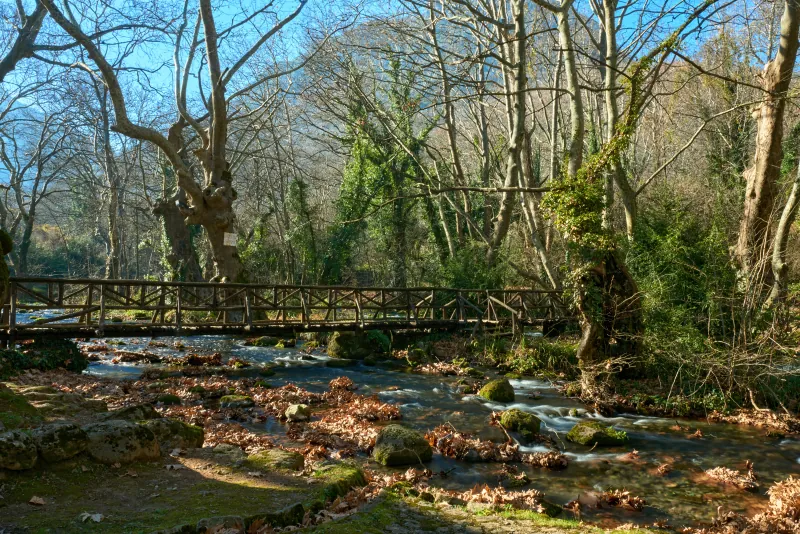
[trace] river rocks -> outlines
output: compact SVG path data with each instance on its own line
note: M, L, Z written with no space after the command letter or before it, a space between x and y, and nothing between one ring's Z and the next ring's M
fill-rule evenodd
M566 439L572 442L582 445L592 446L596 445L603 446L613 446L625 444L628 440L627 434L623 431L618 431L609 426L606 426L594 421L583 421L576 424L566 435Z
M82 452L87 449L89 442L88 436L79 426L66 422L48 425L36 430L33 434L33 438L36 443L38 452L42 459L48 462L56 462L68 459Z
M478 393L478 395L489 401L507 403L514 402L515 396L514 390L509 381L502 378L493 380L486 384Z
M121 420L113 420L89 425L83 428L89 439L88 452L95 460L109 464L152 460L160 458L160 450L158 442L152 431L144 426Z
M36 443L34 439L26 433L19 431L11 431L0 435L0 469L19 470L30 469L35 465L38 457Z
M177 448L197 448L202 447L204 440L204 431L201 427L184 423L184 422L172 419L163 418L146 421L141 424L152 432L156 438L162 450L169 450Z
M331 358L336 358L360 360L377 353L382 353L388 350L387 342L382 338L381 332L374 332L370 331L365 333L359 332L336 332L329 338L327 352Z
M151 404L137 404L109 412L103 415L101 419L105 421L112 420L139 421L144 420L158 419L162 417Z
M358 360L352 359L337 358L333 359L327 360L325 362L326 367L333 368L340 368L353 366L359 364Z
M430 461L432 457L432 448L422 435L415 431L399 425L394 424L384 427L378 434L373 452L373 458L382 465L389 466L412 465Z
M539 433L541 422L539 418L532 414L516 409L512 409L504 412L501 416L500 422L503 427L511 431L517 432L525 443L530 442Z
M285 412L286 419L290 422L300 422L307 421L311 418L311 413L310 409L307 405L303 404L295 404L288 407Z
M261 336L261 337L249 339L244 342L244 346L268 347L272 347L276 345L280 342L280 339L275 337L269 336Z
M262 471L280 470L299 471L303 469L304 465L304 458L302 454L293 451L289 451L281 449L271 449L248 456L244 463L247 468Z
M220 406L223 408L249 408L254 406L255 404L252 398L248 396L240 395L226 395L220 398Z

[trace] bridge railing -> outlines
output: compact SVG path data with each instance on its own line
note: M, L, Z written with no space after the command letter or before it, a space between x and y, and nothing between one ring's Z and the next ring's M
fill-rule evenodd
M484 323L489 324L507 323L513 328L528 324L537 324L564 316L559 293L526 289L481 290L428 287L402 288L202 283L123 280L32 278L11 278L10 296L4 306L0 322L6 335L22 337L44 332L87 333L117 335L124 333L180 333L184 330L210 332L289 330L295 331L346 328L418 327Z

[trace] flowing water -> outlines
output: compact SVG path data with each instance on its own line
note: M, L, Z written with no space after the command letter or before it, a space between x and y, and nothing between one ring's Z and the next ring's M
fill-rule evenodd
M711 520L720 505L724 509L751 513L767 504L765 490L775 481L800 472L800 440L766 438L764 429L691 420L677 421L683 429L677 429L675 419L629 415L606 417L587 411L582 404L564 397L547 382L536 380L512 380L518 401L510 405L488 402L474 395L463 395L457 391L456 378L416 374L378 367L358 366L340 369L324 367L325 355L310 360L297 349L244 347L241 339L219 336L180 338L182 343L199 353L220 352L225 358L234 356L258 364L277 364L285 367L268 380L276 386L291 382L312 391L323 392L332 378L344 375L350 377L364 395L376 394L382 400L399 406L405 424L423 432L448 421L459 430L473 433L485 439L496 439L498 430L487 423L491 411L514 407L536 415L542 420L542 431L550 434L569 458L569 466L563 472L519 466L532 480L530 487L543 491L549 500L563 505L576 498L589 503L597 492L609 489L624 489L647 500L648 506L640 512L617 509L584 507L583 518L604 524L627 523L650 524L663 519L676 526ZM490 463L467 463L435 455L430 467L434 472L447 471L447 478L433 477L431 484L454 489L468 489L479 483L498 484L503 465ZM626 431L631 439L627 447L591 449L566 442L563 436L577 421L593 419ZM703 470L723 465L740 470L747 459L754 461L760 484L759 493L749 493L730 487L725 487L700 479ZM105 360L92 363L86 373L135 380L149 365L115 365ZM146 347L148 339L126 339L126 350L146 349L164 356L182 356L175 349ZM249 428L286 440L284 427L273 419ZM668 461L674 469L664 477L655 473L657 466ZM632 449L638 450L639 459L633 460L624 456ZM540 445L522 449L528 452L548 450ZM699 428L703 438L689 438Z

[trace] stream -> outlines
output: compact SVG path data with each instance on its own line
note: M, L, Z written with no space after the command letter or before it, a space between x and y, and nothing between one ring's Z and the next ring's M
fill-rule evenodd
M518 401L510 405L488 402L474 395L463 395L457 391L457 377L434 376L361 365L345 368L325 368L325 355L316 355L312 361L299 350L243 346L243 340L224 336L178 337L191 353L221 352L224 360L234 356L255 364L275 364L284 367L268 380L276 387L290 382L314 392L325 392L331 379L344 375L352 379L361 395L377 395L383 401L399 406L404 424L423 432L447 421L463 432L473 433L484 439L504 440L500 430L487 424L490 412L514 407L534 414L542 420L542 431L551 434L570 461L566 470L553 471L517 464L533 481L528 487L542 491L549 500L562 505L576 498L591 504L594 493L609 489L626 489L649 503L641 512L617 508L585 506L582 518L607 527L620 523L651 524L664 520L674 527L712 520L718 508L751 514L767 504L766 489L775 481L800 473L800 440L784 438L767 438L765 429L695 420L677 420L682 429L676 428L676 419L627 415L605 417L588 411L581 403L563 396L550 383L539 380L511 380ZM503 464L460 462L435 454L429 469L449 472L448 476L431 478L431 485L461 490L485 483L497 486ZM593 419L626 431L631 439L628 447L592 449L567 442L563 436L578 420ZM720 465L744 471L744 461L753 460L760 485L757 494L699 479L703 471ZM135 379L154 365L111 364L111 352L89 366L86 374L123 379ZM146 339L124 339L124 350L146 350L169 358L185 355L175 349L148 347ZM287 442L283 425L271 418L264 423L247 426L253 431L267 433L278 442ZM656 467L669 461L673 470L663 477L656 474ZM522 447L523 452L547 451L544 446ZM638 460L625 457L633 449L638 450ZM703 433L701 438L688 437L698 429Z

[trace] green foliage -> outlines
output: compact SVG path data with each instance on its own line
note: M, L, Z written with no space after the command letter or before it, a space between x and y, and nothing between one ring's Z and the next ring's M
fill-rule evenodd
M628 250L627 263L642 292L642 303L646 334L645 343L653 365L675 367L678 356L705 352L707 338L723 337L731 331L731 297L736 292L736 271L728 253L728 242L719 220L704 221L687 209L675 195L665 191L655 195L652 203L641 213L635 241Z
M523 337L519 344L511 350L498 354L495 358L496 363L511 372L529 376L544 376L551 377L559 375L570 377L574 377L578 369L577 352L577 344L573 341L558 339L550 339L542 337L534 338Z
M8 377L26 369L49 370L60 368L79 373L88 368L88 361L78 348L74 341L59 339L37 339L22 346L20 350L6 350L0 351L0 378Z
M386 79L376 94L369 96L364 87L363 76L355 67L351 68L352 91L349 104L346 143L350 151L336 205L336 222L330 232L327 250L323 263L323 280L330 283L339 283L347 279L347 273L358 269L360 259L354 253L357 242L367 236L385 252L383 256L390 285L405 286L407 278L407 261L410 254L408 234L414 220L411 216L417 204L405 198L412 184L421 181L422 169L419 164L423 140L427 138L433 123L421 129L416 127L420 113L421 97L414 95L415 77L413 70L405 71L400 60L391 60L386 74Z
M469 242L456 251L456 255L447 259L441 267L440 276L441 282L445 287L479 289L485 289L503 287L505 280L509 277L507 262L500 259L491 267L486 265L485 257L486 253L485 247L475 242Z

